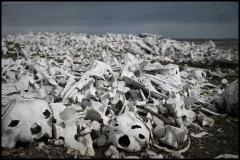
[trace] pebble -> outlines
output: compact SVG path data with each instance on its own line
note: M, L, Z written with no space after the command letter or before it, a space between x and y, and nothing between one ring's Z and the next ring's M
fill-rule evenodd
M25 153L20 153L19 156L21 157L25 156Z
M208 154L208 151L206 151L205 154Z
M44 150L44 151L47 155L49 152L49 150Z

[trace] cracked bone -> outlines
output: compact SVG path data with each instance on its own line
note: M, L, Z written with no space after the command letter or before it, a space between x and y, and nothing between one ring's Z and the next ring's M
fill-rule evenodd
M16 97L11 100L10 104L7 109L2 116L2 147L10 148L14 147L17 141L19 140L23 142L30 142L33 138L38 139L42 137L45 133L48 137L52 137L52 112L48 105L46 101L34 99L25 99L18 97Z

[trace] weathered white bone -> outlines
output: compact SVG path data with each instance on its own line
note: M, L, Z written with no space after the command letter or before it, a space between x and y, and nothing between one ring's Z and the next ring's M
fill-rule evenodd
M180 95L173 92L170 92L169 97L170 98L166 101L165 105L166 103L165 107L168 108L171 114L178 110L184 103L183 100L180 99Z
M105 64L104 62L94 60L88 67L87 66L86 73L81 77L80 81L79 81L72 86L63 97L63 101L65 101L72 93L76 88L80 90L82 90L82 88L88 85L90 81L96 82L95 81L95 80L89 77L93 77L98 79L109 80L112 76L112 71L111 67Z
M199 111L199 114L197 114L197 120L201 122L202 124L202 126L207 126L212 127L214 124L214 120L211 118L206 116L206 115Z
M60 146L64 144L64 141L62 139L58 139L54 141L54 145L56 146Z
M135 86L140 88L149 93L150 90L151 95L157 98L166 98L168 97L164 95L159 92L155 90L157 89L151 90L143 85L143 84L140 83L135 80L128 77L124 76L124 79L127 84L131 84Z
M160 138L164 136L166 131L166 129L162 121L161 123L157 124L157 125L153 130L153 134Z
M108 149L104 154L106 157L109 157L116 154L119 154L119 152L116 148L115 146L111 145Z
M179 142L183 142L187 139L187 135L188 131L186 127L184 126L180 127L182 128L173 127L175 126L166 125L166 133L164 137L162 139L161 137L161 142L165 144L169 145L176 148L177 147Z
M86 118L93 120L94 120L98 121L103 120L104 125L105 124L109 124L108 123L109 118L106 116L105 115L106 111L108 106L102 103L94 101L95 100L90 100L90 108L89 106L86 110L85 108L86 112Z
M93 143L90 133L87 134L83 136L78 137L78 141L84 144L86 147L87 148L86 155L93 156L95 155L95 152L93 148Z
M127 49L128 52L135 54L144 55L144 53L139 46L131 42L130 43L130 44L128 48Z
M61 138L62 136L64 139L64 141L66 145L70 150L71 153L74 150L79 150L81 155L84 155L86 153L87 147L82 143L75 140L75 134L77 134L77 127L74 121L68 121L67 123L55 124L53 124L53 128L54 138L57 139Z
M126 151L139 151L144 145L149 143L150 135L150 131L138 115L133 113L134 112L126 112L126 113L113 117L110 123L106 129L108 131L109 131L108 135L108 139L107 143L111 143L118 148L120 148Z
M148 158L152 159L157 158L162 158L164 157L160 154L158 155L154 152L148 149L146 149L146 153L148 154Z
M166 38L162 39L161 44L161 54L164 55L166 50L171 47L170 39L164 39Z
M197 134L191 133L190 135L196 138L200 138L209 133L205 132L202 132Z
M13 99L7 109L2 116L2 147L9 148L10 148L14 147L17 141L19 140L23 142L29 142L34 138L38 139L42 137L45 133L48 137L52 137L52 112L48 105L46 101L34 99L26 99L20 98L18 97Z
M140 159L140 157L136 156L126 156L125 159Z
M224 155L220 155L214 158L215 159L223 158L224 159L238 159L239 157L239 155L225 154Z
M81 130L80 135L85 135L92 132L92 130L99 131L100 129L100 124L96 121L92 121L92 122L88 124L86 128L82 131Z
M237 114L238 114L239 111L238 106L239 102L238 93L238 80L236 80L230 84L226 87L224 92L221 95L220 99L217 99L215 102L216 107L223 109L224 109L228 112L233 112Z

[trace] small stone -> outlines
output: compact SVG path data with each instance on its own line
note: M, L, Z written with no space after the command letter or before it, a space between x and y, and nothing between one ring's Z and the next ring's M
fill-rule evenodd
M21 157L25 156L25 153L20 153L19 156Z
M206 151L205 154L208 154L208 151Z
M98 146L102 146L106 144L107 139L105 135L102 135L98 137L97 140L97 144Z
M44 150L44 151L47 155L49 152L49 150Z

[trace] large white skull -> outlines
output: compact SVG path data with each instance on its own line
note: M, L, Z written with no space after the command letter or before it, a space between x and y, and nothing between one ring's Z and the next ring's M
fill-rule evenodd
M111 121L106 130L108 133L108 139L107 143L111 143L115 146L129 152L134 151L138 151L147 144L147 146L149 142L151 137L150 131L151 132L142 120L141 117L136 114L132 112L124 112L126 113L116 116L114 116Z
M47 102L42 100L36 99L24 99L20 98L16 98L9 102L11 103L2 115L2 147L10 148L15 147L16 142L19 140L23 142L29 142L34 138L38 139L42 137L43 135L47 134L48 137L52 137L52 112Z

